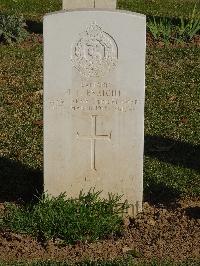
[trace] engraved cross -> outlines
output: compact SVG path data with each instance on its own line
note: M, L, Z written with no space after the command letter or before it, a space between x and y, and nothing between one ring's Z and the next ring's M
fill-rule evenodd
M91 169L97 171L96 166L96 141L99 140L106 140L111 141L111 131L109 135L103 135L105 134L99 135L97 133L97 115L92 115L91 118L91 136L80 136L79 132L77 132L77 137L80 139L90 140L91 144Z

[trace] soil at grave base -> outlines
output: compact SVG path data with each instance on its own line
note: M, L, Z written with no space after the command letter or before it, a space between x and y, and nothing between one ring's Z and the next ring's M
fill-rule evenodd
M175 261L184 261L188 259L200 260L200 199L180 201L176 204L170 207L154 205L148 203L144 203L144 212L138 215L136 219L129 221L128 219L124 222L125 230L124 235L120 238L116 239L112 238L105 240L89 244L78 244L71 246L61 247L51 241L44 246L35 239L28 236L24 236L7 231L5 232L0 232L0 261L22 261L45 260L67 261L74 262L82 261L86 259L97 260L107 260L117 258L123 256L128 253L138 257L137 260L149 260L153 258L162 259L169 259ZM3 203L0 207L3 208Z

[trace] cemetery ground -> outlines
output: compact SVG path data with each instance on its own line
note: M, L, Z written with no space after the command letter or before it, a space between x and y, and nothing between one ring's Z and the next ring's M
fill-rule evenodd
M161 39L155 40L148 31L147 36L146 81L145 127L144 172L144 212L140 214L134 219L121 219L113 209L117 205L117 201L104 202L99 200L98 195L90 194L77 201L64 202L62 197L52 202L42 198L39 202L34 195L40 195L42 190L43 146L43 112L42 108L43 86L43 45L41 17L47 12L61 9L59 1L44 1L41 6L41 1L30 0L29 4L22 0L13 5L17 14L23 14L27 20L29 34L23 42L9 44L0 42L0 115L1 119L0 168L0 265L17 265L17 261L23 261L20 265L42 261L32 265L68 265L67 263L78 263L84 265L200 265L200 146L200 52L199 33L191 41L171 42L165 42ZM119 1L118 6L125 9L140 11L149 15L187 17L198 1L164 1L158 0L145 5L144 1ZM7 13L13 4L11 0L0 0L0 8ZM66 214L71 222L64 220L64 215L58 215L59 211ZM62 224L68 222L68 231ZM68 238L63 239L64 233ZM66 264L59 263L66 260ZM95 264L91 261L100 261ZM56 221L61 222L55 226Z

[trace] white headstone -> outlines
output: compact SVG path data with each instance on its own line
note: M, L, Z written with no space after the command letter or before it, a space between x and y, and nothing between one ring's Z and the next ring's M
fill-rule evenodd
M94 0L63 0L63 9L70 9L85 8L94 8Z
M63 9L69 9L86 8L104 8L115 9L116 7L116 0L63 0Z
M114 0L95 0L95 8L103 8L116 9L116 2L118 1Z
M77 197L82 189L86 193L92 188L102 192L102 196L106 197L110 193L120 194L132 204L130 214L135 215L142 210L143 184L143 158L144 124L145 72L145 27L146 21L144 16L135 13L93 10L83 11L60 12L48 15L44 19L44 150L44 175L45 191L55 196L65 191L68 196Z

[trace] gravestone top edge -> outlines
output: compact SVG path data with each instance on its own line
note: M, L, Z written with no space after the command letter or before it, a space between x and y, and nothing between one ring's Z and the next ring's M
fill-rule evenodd
M95 8L97 9L89 8L81 8L77 9L70 9L64 10L53 12L48 13L43 16L43 21L46 18L50 16L64 14L66 13L85 12L91 11L92 13L96 12L96 13L100 12L115 13L121 14L125 14L133 16L137 16L139 18L147 20L146 19L146 15L140 13L128 11L126 10L113 9L109 9Z

